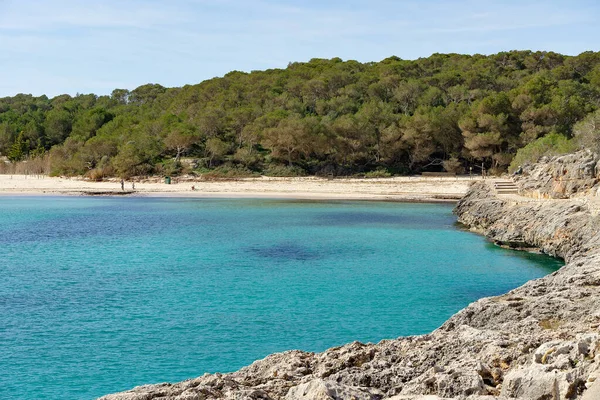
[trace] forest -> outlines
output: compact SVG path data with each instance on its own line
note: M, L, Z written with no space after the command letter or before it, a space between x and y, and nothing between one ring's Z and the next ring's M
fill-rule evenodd
M378 62L363 63L335 58L290 63L285 69L245 72L232 71L225 76L182 87L166 88L158 84L147 84L132 90L116 89L109 95L81 94L49 97L23 94L0 99L0 154L4 170L16 165L27 166L28 172L70 176L83 175L95 180L116 176L197 174L216 177L320 175L335 176L386 176L433 171L463 172L473 168L497 174L546 154L564 152L580 147L598 146L600 123L600 52L586 52L574 57L551 52L511 51L490 55L435 54L412 61L391 57Z

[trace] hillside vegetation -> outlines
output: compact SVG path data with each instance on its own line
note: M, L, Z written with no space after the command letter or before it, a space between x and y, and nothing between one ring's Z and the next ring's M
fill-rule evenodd
M598 143L600 96L600 52L586 52L574 57L548 52L512 51L488 56L478 55L438 54L412 61L391 57L380 62L364 63L353 61L314 59L305 63L290 63L287 68L245 73L234 71L222 77L179 88L166 88L156 84L143 85L133 90L115 89L110 96L83 94L75 96L63 95L51 99L22 94L0 99L0 153L13 163L21 162L59 175L86 175L94 179L106 177L193 172L223 176L329 174L340 175L363 174L374 176L445 170L458 173L472 167L477 173L481 167L496 172L507 170L520 148L519 163L552 151L567 151L576 146L591 146Z

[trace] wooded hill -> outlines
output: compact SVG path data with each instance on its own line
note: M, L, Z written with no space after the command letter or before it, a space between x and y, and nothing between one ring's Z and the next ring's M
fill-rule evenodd
M574 57L549 52L511 51L488 56L478 55L438 54L412 61L391 57L380 62L362 63L335 58L290 63L287 68L245 73L234 71L222 77L179 88L166 88L156 84L143 85L133 90L115 89L110 96L82 95L62 95L51 99L22 94L0 99L0 154L15 162L42 160L52 174L89 176L95 179L104 177L191 172L233 176L257 174L282 175L319 174L380 176L444 170L459 172L471 166L482 166L493 171L506 170L519 149L529 144L528 151L569 146L575 124L600 108L600 52L586 52Z

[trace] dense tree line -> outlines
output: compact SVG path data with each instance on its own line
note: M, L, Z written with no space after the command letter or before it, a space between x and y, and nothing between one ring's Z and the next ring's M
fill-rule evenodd
M548 52L510 51L488 56L478 55L438 54L412 61L392 57L376 63L317 59L304 63L290 63L287 68L245 73L234 71L222 77L179 88L166 88L156 84L143 85L133 90L115 89L110 96L82 95L61 95L51 99L22 94L0 99L0 153L12 162L47 157L53 174L86 175L99 180L103 177L214 171L223 175L266 174L397 174L443 170L459 172L474 164L495 171L506 170L520 148L562 145L573 137L576 124L600 108L600 53L586 52L574 57Z

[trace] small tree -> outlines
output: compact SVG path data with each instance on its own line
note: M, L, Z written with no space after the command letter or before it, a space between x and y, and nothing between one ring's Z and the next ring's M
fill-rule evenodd
M209 138L206 143L206 152L209 157L209 168L211 168L214 160L220 160L226 155L229 150L229 144L223 141L218 138Z
M600 110L590 114L581 121L574 125L573 132L574 138L581 147L587 148L593 151L600 152Z
M21 131L9 149L7 156L10 161L15 162L23 160L27 155L29 148L29 141L24 139L24 135Z
M442 165L445 170L450 173L460 174L464 173L464 168L462 164L459 159L458 159L454 157L447 160L444 160Z
M197 136L190 132L180 129L175 129L168 134L164 139L164 143L167 149L176 151L175 161L179 162L181 157L186 153L189 148L197 142Z

